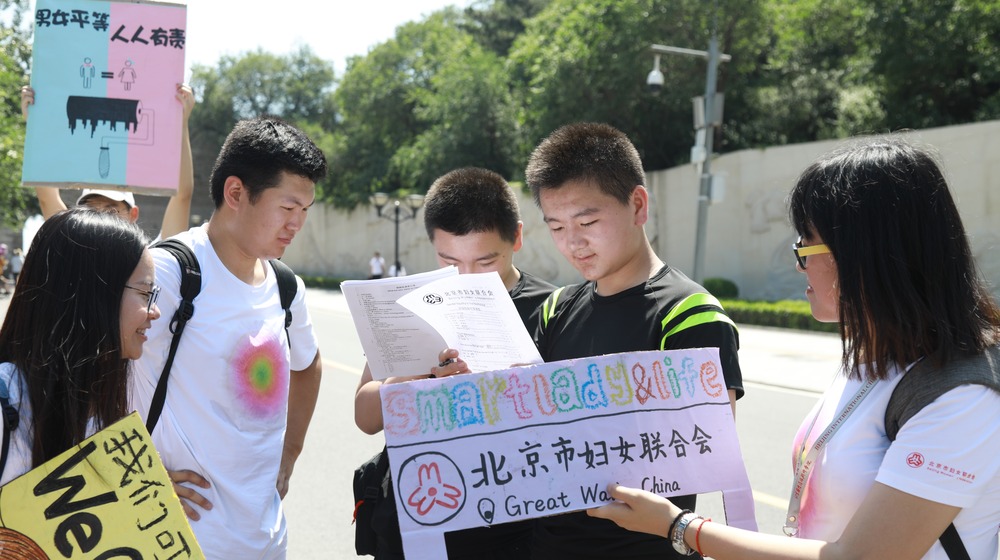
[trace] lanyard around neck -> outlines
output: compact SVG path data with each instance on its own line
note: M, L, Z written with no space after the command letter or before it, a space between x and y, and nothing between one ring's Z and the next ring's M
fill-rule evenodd
M805 448L806 442L814 427L823 407L819 407L803 437L802 444L796 455L795 475L785 524L783 528L784 533L791 537L797 536L799 527L799 518L802 494L819 454L825 447L828 442L856 409L877 383L879 379L874 379L866 382L846 405L838 416L814 442L807 452Z

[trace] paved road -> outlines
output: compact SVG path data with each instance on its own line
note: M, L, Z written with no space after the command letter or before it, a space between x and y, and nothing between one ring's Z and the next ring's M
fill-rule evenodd
M334 560L357 558L353 551L352 500L351 484L354 468L383 447L381 436L366 436L353 423L353 394L365 360L342 294L335 292L309 289L307 300L320 342L324 373L320 398L307 441L306 449L299 459L285 503L291 533L289 559ZM763 532L779 534L790 487L790 442L800 422L835 375L839 361L840 345L837 336L740 326L741 358L747 393L737 406L737 423L743 453L755 498L758 524ZM699 500L699 512L723 520L720 496L710 495ZM0 300L0 313L6 314L7 297Z

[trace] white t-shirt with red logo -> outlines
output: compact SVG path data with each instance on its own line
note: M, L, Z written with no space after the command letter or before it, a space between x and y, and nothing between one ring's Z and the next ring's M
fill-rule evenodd
M962 508L954 523L971 558L997 558L1000 520L1000 394L984 386L974 385L961 386L943 395L920 411L904 424L891 444L885 434L884 417L889 398L901 378L900 370L894 370L888 379L877 384L821 451L803 494L800 516L800 537L831 542L839 539L850 520L875 482L932 501ZM793 450L793 465L814 416L819 415L807 439L807 449L855 395L863 382L839 376L799 429ZM937 541L923 559L928 560L947 560L947 555Z

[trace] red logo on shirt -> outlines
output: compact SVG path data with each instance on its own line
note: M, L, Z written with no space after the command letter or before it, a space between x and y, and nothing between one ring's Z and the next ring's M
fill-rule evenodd
M913 468L918 468L924 465L924 458L919 452L914 452L907 456L907 465Z

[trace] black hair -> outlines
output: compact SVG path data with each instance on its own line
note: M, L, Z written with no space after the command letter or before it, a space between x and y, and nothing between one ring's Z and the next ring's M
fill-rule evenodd
M623 204L627 204L636 187L645 183L641 159L635 147L624 133L609 125L597 123L577 123L564 126L553 132L538 145L531 155L525 173L526 182L531 190L536 204L540 204L540 191L544 189L556 189L571 181L588 182L598 187L603 193L613 197Z
M251 204L255 203L264 190L277 186L282 172L304 177L315 183L323 179L327 173L327 161L321 150L299 129L275 117L263 116L252 119L242 120L237 123L225 141L216 159L211 176L211 195L216 208L221 206L224 196L223 192L226 179L231 176L239 177L248 191Z
M512 243L516 241L520 217L516 197L507 182L498 173L480 168L469 167L452 171L438 178L428 191L425 200L424 224L429 238L433 241L435 228L453 235L462 236L470 233L496 231L502 240Z
M837 265L840 324L843 343L843 365L851 373L856 365L868 363L869 378L884 378L892 364L906 365L924 356L941 366L959 353L981 352L1000 337L1000 310L977 270L963 224L942 172L929 153L894 135L864 138L813 163L802 174L791 193L789 211L793 226L801 235L817 234L829 247Z
M127 382L129 362L122 357L120 317L121 303L126 284L140 262L147 240L138 226L113 214L80 207L62 212L46 220L36 234L28 251L0 332L0 361L14 364L25 382L32 413L32 464L37 466L85 439L89 422L93 419L100 430L128 413Z

